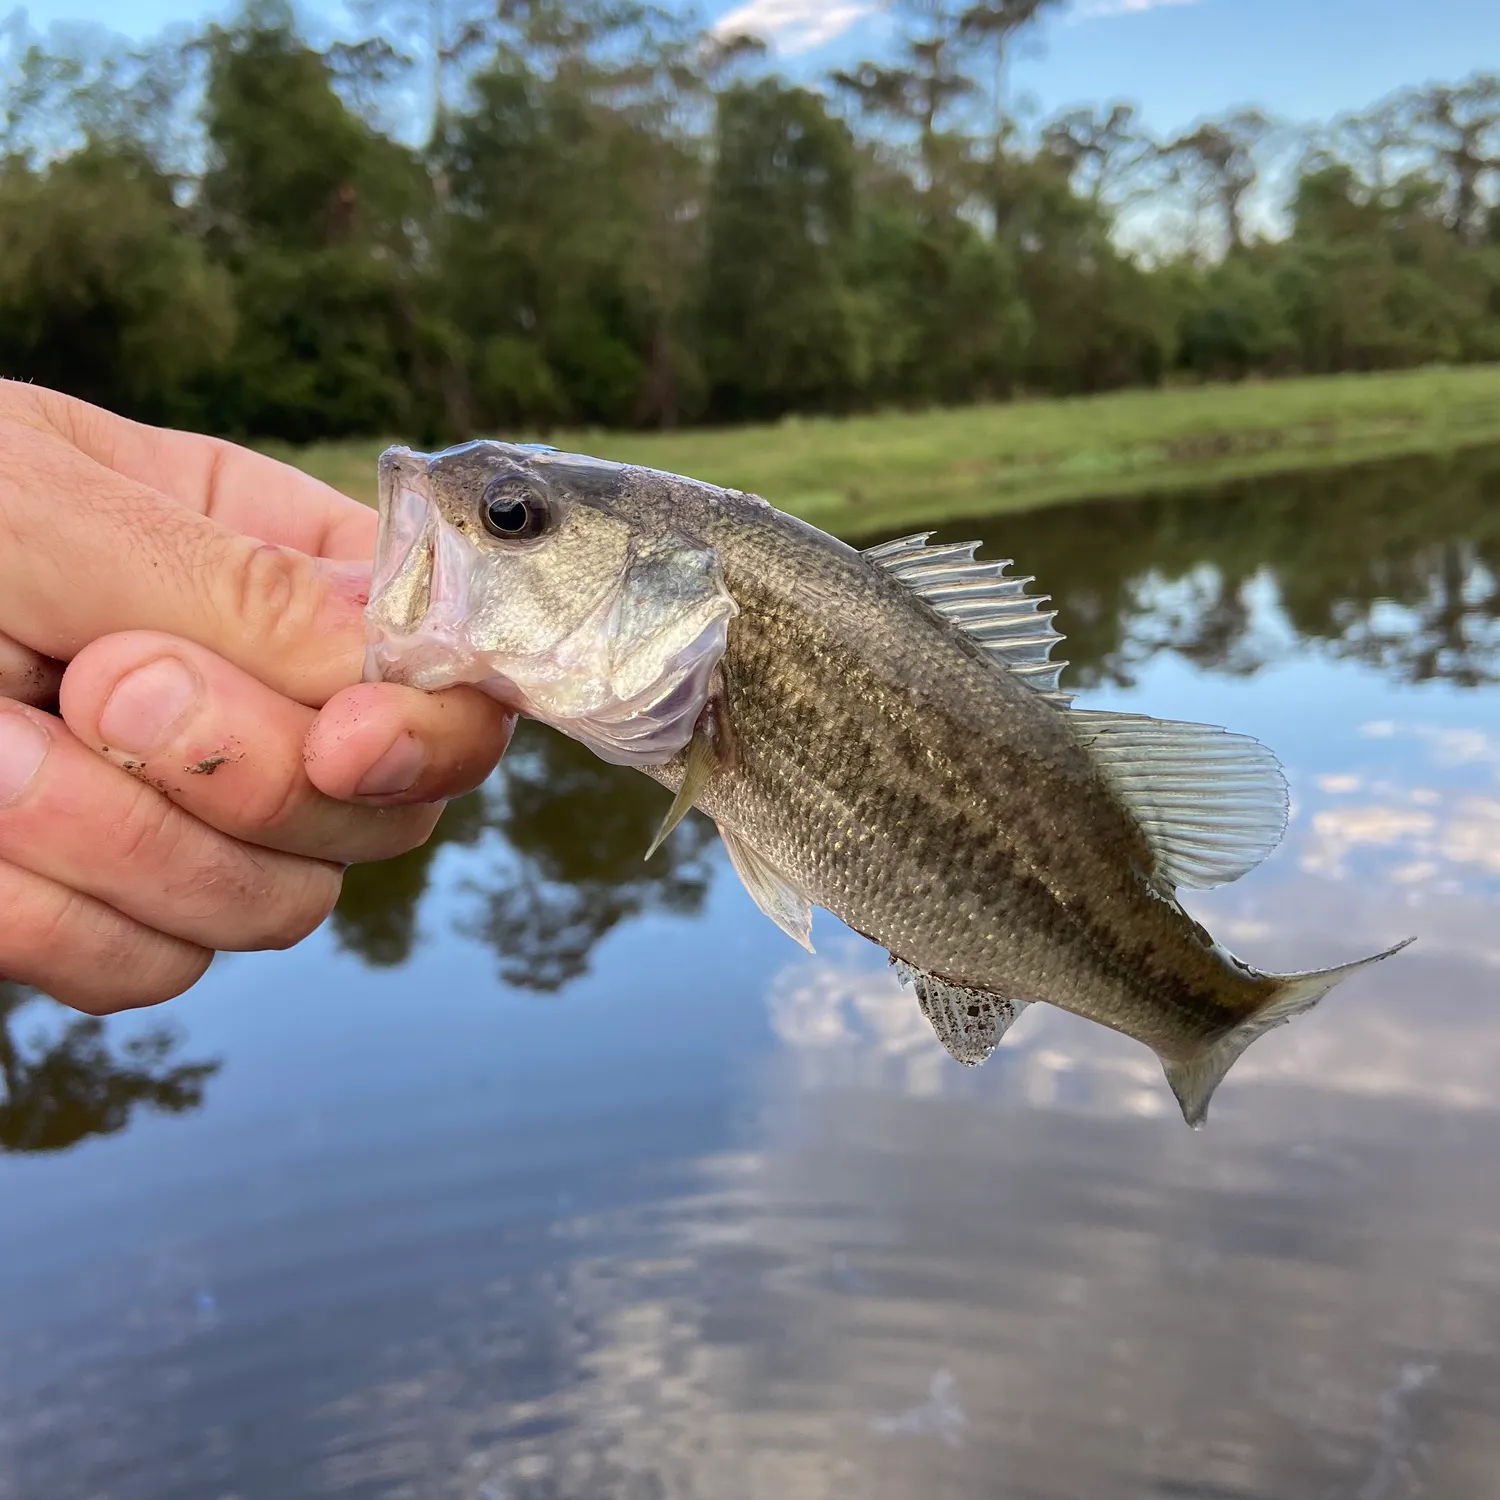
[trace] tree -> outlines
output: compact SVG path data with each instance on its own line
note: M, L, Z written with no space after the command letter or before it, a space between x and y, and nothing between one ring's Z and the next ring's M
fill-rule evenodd
M1409 140L1430 152L1434 168L1445 186L1447 220L1454 232L1467 243L1477 243L1484 237L1491 214L1495 212L1492 189L1500 176L1500 74L1480 74L1456 86L1432 86L1409 97L1410 120Z
M1245 199L1259 176L1254 151L1272 130L1270 120L1256 109L1241 109L1220 121L1208 121L1162 145L1160 153L1173 169L1173 181L1187 189L1196 205L1217 211L1224 245L1231 251L1244 248L1243 208Z
M375 132L347 108L335 91L330 61L301 41L284 11L270 4L252 10L235 29L211 28L206 45L209 63L204 110L210 160L197 200L210 253L235 276L241 333L217 401L219 426L302 442L331 431L345 433L431 426L410 392L432 384L422 373L443 333L428 326L410 226L424 216L426 177L413 154Z
M706 260L701 321L710 412L725 419L772 418L788 410L827 408L848 400L856 384L856 309L848 278L855 228L855 157L849 129L829 116L818 95L770 80L729 90L718 97L713 169L706 204Z
M200 244L183 230L184 213L173 200L171 184L137 151L93 144L34 173L15 158L0 167L0 368L151 421L192 421L201 415L201 387L229 353L236 324L231 279L208 261Z
M965 148L962 139L947 136L942 126L954 103L974 93L977 85L964 69L966 37L963 32L964 12L944 0L897 0L896 13L905 24L898 46L898 60L891 64L863 61L853 69L834 71L832 81L853 98L861 112L902 132L915 132L920 188L935 212L948 211L962 191L958 169Z

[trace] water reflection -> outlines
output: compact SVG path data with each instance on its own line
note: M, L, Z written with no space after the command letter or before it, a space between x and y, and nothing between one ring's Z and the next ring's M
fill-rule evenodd
M1124 1036L1033 1006L982 1070L951 1062L879 953L828 921L808 958L753 911L697 819L643 864L666 792L532 725L485 790L450 807L434 844L403 861L353 872L331 929L290 953L222 964L173 1016L233 1070L127 1052L123 1017L61 1049L65 1059L202 1092L200 1114L58 1157L0 1157L0 1257L0 1500L79 1494L157 1500L228 1496L576 1500L907 1500L916 1495L1042 1500L1491 1500L1500 1466L1500 1010L1500 718L1497 714L1497 455L1003 519L989 541L1059 599L1077 676L1117 705L1264 730L1289 764L1295 811L1285 847L1243 883L1193 897L1194 911L1248 959L1281 970L1337 962L1417 930L1418 946L1250 1049L1226 1082L1207 1133L1185 1132L1154 1059ZM9 1121L62 1115L37 1092L64 1022L34 1046L11 990L0 1001ZM68 1085L54 1099L111 1097L108 1085Z
M1011 556L1057 602L1071 687L1132 683L1141 664L1166 650L1215 673L1246 675L1308 648L1367 663L1395 682L1443 680L1470 686L1500 679L1500 451L1482 450L1455 455L1235 482L1212 494L1194 493L1111 504L1073 505L975 523L944 523L942 537L983 537L986 555Z
M499 977L510 986L541 992L553 992L587 972L594 947L623 921L654 909L690 916L699 909L709 886L712 826L692 816L648 864L643 856L670 800L667 793L641 774L605 765L582 746L538 724L523 722L499 772L485 789L450 805L429 844L394 862L351 870L332 924L339 943L374 965L397 965L409 957L416 938L418 906L440 851L447 845L477 846L477 856L466 865L465 889L472 898L455 930L487 945L499 960Z
M201 1107L206 1081L219 1071L220 1062L169 1063L179 1041L171 1027L157 1026L114 1045L101 1020L69 1013L8 981L0 980L0 1081L5 1087L0 1102L0 1152L59 1152L92 1137L113 1135L125 1129L138 1110L180 1115ZM47 1029L39 1024L23 1041L19 1035L22 1013L30 1006L67 1017Z
M552 992L586 971L593 948L619 923L653 908L687 916L699 910L710 883L709 847L716 836L707 820L693 816L647 863L643 856L670 800L667 793L641 774L604 765L582 746L539 725L527 725L506 759L496 790L492 825L504 842L491 852L487 871L471 879L482 908L462 929L487 944L500 959L500 977L509 985Z
M340 898L331 920L331 929L341 948L359 955L369 966L382 968L398 966L410 960L418 935L418 909L439 853L447 846L473 847L493 825L493 810L483 791L477 791L449 803L427 843L395 859L376 864L353 866L346 871Z

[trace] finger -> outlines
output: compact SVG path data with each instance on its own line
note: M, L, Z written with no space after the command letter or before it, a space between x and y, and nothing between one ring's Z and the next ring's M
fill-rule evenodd
M427 693L396 684L366 684L344 690L328 701L311 726L303 751L308 778L329 797L406 802L458 797L482 785L508 747L517 717L483 694L466 689Z
M249 847L197 821L150 786L105 761L76 740L63 723L20 705L0 703L0 860L96 900L147 927L207 948L244 951L289 947L311 933L326 918L338 896L342 871L332 864Z
M63 719L82 742L154 785L195 818L240 840L271 849L347 864L390 858L425 842L442 810L432 802L466 789L500 754L494 722L499 713L483 703L452 706L447 713L426 707L423 694L386 684L355 691L366 715L334 757L335 772L347 778L328 793L310 778L305 746L318 718L314 711L278 695L249 675L192 644L154 633L130 632L104 638L84 649L68 668L61 695Z
M126 478L160 491L188 508L210 515L235 531L316 556L364 560L373 554L376 529L375 510L288 465L218 438L144 425L58 392L0 380L0 405L31 413L41 426L59 434L96 462ZM375 471L372 461L369 480L374 493Z
M10 460L0 471L0 549L27 561L9 577L0 604L0 630L40 654L68 661L88 642L126 627L158 630L196 642L260 678L280 693L315 706L361 679L365 644L362 610L368 594L368 564L320 560L240 534L140 483L106 469L61 437L0 417L0 441Z
M200 979L213 959L209 950L154 931L80 892L0 860L0 975L36 989L76 1009L98 1015L160 1003L186 991Z
M43 656L0 633L0 698L7 698L40 707L50 707L56 703L63 672L63 664Z

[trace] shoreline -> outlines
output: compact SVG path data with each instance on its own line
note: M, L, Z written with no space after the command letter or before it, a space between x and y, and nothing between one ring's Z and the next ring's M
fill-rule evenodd
M883 527L987 516L1082 500L1116 498L1202 487L1237 478L1354 464L1500 443L1500 364L1108 393L1100 396L1022 400L1001 405L829 418L791 418L771 425L642 433L594 430L508 436L672 471L761 495L773 504L834 533L869 534ZM294 449L278 444L257 444L366 503L374 503L375 460L386 441L363 439Z

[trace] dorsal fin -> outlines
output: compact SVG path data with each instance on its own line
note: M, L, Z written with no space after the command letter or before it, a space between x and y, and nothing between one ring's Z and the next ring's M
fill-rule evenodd
M1073 710L1068 719L1083 747L1136 819L1157 857L1157 883L1205 890L1231 882L1259 864L1281 841L1288 818L1288 796L1286 778L1274 754L1256 739L1214 726L1105 711Z
M985 649L988 655L1057 707L1067 707L1073 697L1059 689L1059 675L1068 662L1050 660L1051 647L1065 638L1051 627L1056 611L1042 611L1049 597L1028 595L1024 587L1034 579L1006 575L1011 560L975 561L978 541L927 546L931 531L893 540L864 550L861 555L890 574Z

